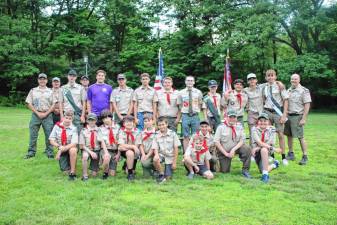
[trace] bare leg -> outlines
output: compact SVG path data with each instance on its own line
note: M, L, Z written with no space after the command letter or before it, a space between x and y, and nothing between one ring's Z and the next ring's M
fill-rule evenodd
M77 152L77 148L75 147L70 149L69 148L70 164L71 170L70 172L74 174L75 174L76 170L76 162Z
M307 155L307 145L305 140L304 137L303 138L299 138L300 143L303 154L303 155Z
M88 177L88 160L89 156L87 152L83 152L82 155L82 165L83 177Z

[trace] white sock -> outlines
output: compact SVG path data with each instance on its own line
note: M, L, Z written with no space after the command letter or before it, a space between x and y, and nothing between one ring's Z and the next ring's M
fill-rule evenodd
M193 172L190 172L190 174L194 174L194 170Z
M276 167L276 166L273 162L273 164L271 164L271 166L274 170Z
M267 170L263 170L262 172L263 176L264 174L268 175L268 171Z

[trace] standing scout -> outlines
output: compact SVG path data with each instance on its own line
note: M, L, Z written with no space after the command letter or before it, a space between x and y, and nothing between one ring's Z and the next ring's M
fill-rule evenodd
M230 109L227 113L228 116L223 124L221 124L217 129L214 138L214 142L218 149L218 156L220 164L220 172L226 173L230 172L230 168L232 159L235 155L235 154L239 154L240 159L243 163L242 171L242 175L247 178L251 178L249 172L251 157L251 149L244 144L245 136L243 126L239 123L237 121L236 111Z
M96 114L90 112L87 117L87 126L81 130L79 142L80 146L82 150L82 165L83 173L82 180L87 182L88 178L88 160L90 157L90 168L89 168L92 172L92 176L96 177L99 170L99 161L102 156L103 171L107 171L110 160L110 155L108 151L104 141L98 131L98 127L96 126L97 118ZM104 179L108 178L108 173L104 172L103 178Z
M125 116L123 120L123 126L120 130L119 132L118 145L118 149L123 157L126 158L126 166L128 175L127 176L128 181L133 181L135 178L135 172L137 160L139 156L140 152L139 151L138 146L140 143L139 136L139 131L136 127L135 129L134 117L132 116Z
M177 135L174 131L168 129L168 123L166 118L160 117L157 124L159 130L155 136L153 143L152 148L154 152L154 158L153 158L155 169L159 172L159 176L157 180L158 184L166 181L166 180L171 178L173 174L173 170L175 170L178 156L178 149L181 144ZM161 163L165 163L165 169L162 168Z
M163 81L163 88L157 91L158 101L158 114L157 118L162 117L166 117L168 122L168 128L176 132L177 130L177 125L180 119L181 115L177 102L179 92L178 91L173 89L172 87L173 85L173 81L171 77L165 77Z
M291 77L291 86L288 90L289 98L288 121L286 122L284 132L287 137L288 141L288 149L289 147L288 158L290 160L294 160L295 156L293 150L293 138L298 138L300 143L303 155L301 161L298 163L301 165L306 165L308 160L307 153L307 145L304 138L304 134L303 129L306 122L310 107L311 99L310 93L308 89L304 87L300 84L300 76L297 74L293 74Z
M101 118L103 123L99 129L99 132L106 144L108 152L110 156L109 166L105 169L103 179L105 179L109 176L107 175L114 176L116 175L117 164L120 157L120 153L118 150L118 141L119 125L115 123L112 119L113 117L111 112L107 110L103 110L101 114Z
M203 104L204 118L207 118L207 122L208 121L210 126L215 133L215 131L218 125L220 125L221 121L221 116L220 118L221 112L221 104L220 106L221 100L221 95L216 92L217 90L218 85L216 81L211 79L208 83L209 92L208 93L204 98Z
M237 121L241 123L242 127L244 124L243 122L244 110L247 104L248 100L247 94L243 91L243 87L244 83L242 79L237 79L233 82L234 88L233 92L232 90L231 90L225 93L224 96L222 104L224 105L222 106L228 110L226 111L233 110L236 112L237 116Z
M143 130L144 126L144 123L143 118L144 114L151 114L153 117L154 122L155 120L158 99L155 90L151 87L149 85L150 80L150 76L148 73L144 73L142 74L141 75L141 79L142 85L135 90L134 93L133 97L134 107L134 112L135 120L138 129Z
M76 162L77 152L78 136L78 132L76 127L72 123L74 116L73 111L69 110L64 113L63 121L56 124L53 129L49 137L50 142L52 146L57 147L58 151L56 155L56 160L58 160L61 171L69 173L69 180L75 180L76 176Z
M117 79L119 86L113 90L110 100L112 103L112 107L114 107L110 110L115 112L114 117L115 122L119 124L123 121L124 116L129 116L133 114L133 89L127 86L126 83L126 78L124 74L118 74Z
M89 87L90 81L88 76L86 75L82 75L84 76L81 76L80 82L85 91L86 101L85 99L85 104L86 114L88 113L87 104L87 92Z
M56 77L55 76L52 80L52 85L53 97L55 105L52 115L53 117L53 123L55 126L56 122L60 121L60 117L59 100L61 94L62 94L60 86L61 84L60 78Z
M32 114L29 126L30 138L28 152L24 159L27 159L35 156L36 152L38 133L41 126L42 125L44 131L45 137L45 143L46 147L45 152L48 158L53 158L53 150L48 140L48 138L52 130L53 126L53 120L52 113L54 109L53 93L51 89L46 86L48 81L47 79L47 75L43 73L38 75L38 82L39 86L35 88L31 89L26 99L26 104L27 102L28 107L32 112Z
M155 131L155 127L154 129L152 115L146 114L144 116L144 130L141 132L140 137L140 143L141 143L139 147L141 154L141 162L143 169L143 175L146 177L153 175L154 168L153 163L153 159L154 153L152 147L153 140L156 132Z
M71 69L68 73L68 82L66 85L62 86L62 93L60 96L60 105L59 103L61 120L63 119L63 112L70 110L74 112L73 125L77 127L77 132L80 132L81 128L82 128L81 123L85 123L85 109L86 93L84 88L80 85L76 83L77 74L75 70Z
M185 80L186 88L179 92L178 100L178 104L180 107L182 115L182 131L184 139L183 142L183 146L184 150L188 148L189 139L192 134L196 133L197 130L199 130L199 122L200 124L199 116L199 112L201 111L203 100L203 96L201 91L193 87L195 83L194 77L188 75Z
M279 85L276 82L276 77L277 79L276 72L271 69L266 71L266 77L267 83L264 87L263 94L265 99L264 110L268 115L271 124L275 126L278 134L279 142L280 147L282 151L282 161L283 165L288 165L288 162L285 156L285 151L284 128L284 124L287 120L288 102L289 94L285 89L281 89Z
M269 125L269 119L268 114L264 113L260 113L258 117L258 125L252 128L252 155L255 159L256 164L257 164L259 169L262 174L261 180L266 183L269 181L269 172L273 169L278 168L279 164L278 160L274 160L273 164L269 166L269 158L275 151L280 153L280 149L275 148L274 145L275 145L276 133L275 127Z

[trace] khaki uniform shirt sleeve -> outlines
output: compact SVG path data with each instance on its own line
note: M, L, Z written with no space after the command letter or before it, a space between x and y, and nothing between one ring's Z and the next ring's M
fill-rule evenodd
M205 154L205 156L206 160L210 160L212 157L209 151L208 150Z
M311 103L312 102L310 92L307 88L304 88L304 93L303 91L302 99L304 104L307 103Z
M221 136L222 128L220 125L216 130L214 137L214 142L216 142L220 143Z
M49 136L49 140L53 140L56 141L57 140L56 133L57 128L58 130L57 126L54 126L52 130L52 131Z
M288 91L284 88L283 90L282 88L281 95L283 100L285 100L289 99L289 95Z
M25 102L29 104L32 104L33 100L33 93L31 92L33 92L32 88L29 92L29 93L26 98Z
M181 144L178 136L175 132L174 135L174 147L178 147L182 145Z

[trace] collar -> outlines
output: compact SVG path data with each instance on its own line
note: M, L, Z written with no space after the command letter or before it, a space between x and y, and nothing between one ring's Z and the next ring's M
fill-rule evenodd
M170 136L170 135L172 131L168 129L166 133L164 134L159 131L158 133L159 135L157 136L161 137Z

